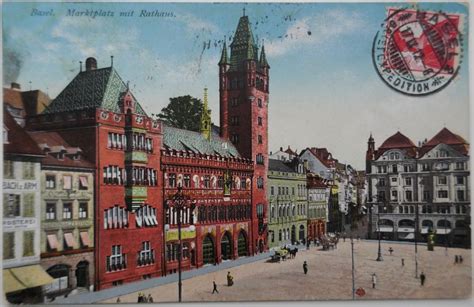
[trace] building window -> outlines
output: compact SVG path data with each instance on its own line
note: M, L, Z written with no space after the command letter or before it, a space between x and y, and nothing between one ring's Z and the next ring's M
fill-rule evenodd
M464 190L457 190L457 200L460 201L465 201L465 195Z
M35 194L33 193L29 193L27 194L23 194L23 212L22 216L25 217L35 217Z
M409 176L408 178L405 178L405 185L410 186L412 185L412 180Z
M464 177L462 176L456 176L456 184L460 185L464 184Z
M260 154L260 153L256 155L256 163L262 165L264 164L264 158L263 154Z
M442 185L446 185L447 183L447 177L445 176L439 176L438 179L438 184Z
M15 233L13 232L5 232L7 233L3 233L3 258L4 260L11 259L15 258Z
M141 251L139 251L137 260L138 266L148 265L154 263L154 253L151 247L150 241L143 241L142 243L142 247Z
M412 201L412 191L405 191L405 195L406 201Z
M24 162L23 165L23 179L25 179L30 180L35 179L35 163L31 162Z
M378 181L380 187L384 187L385 185L385 179L384 178L380 178Z
M263 144L263 139L262 135L258 135L258 144Z
M34 238L35 232L33 231L23 231L23 256L25 257L34 256Z
M79 203L79 217L80 219L84 219L87 218L88 214L88 203L84 202L80 202L82 203Z
M263 121L262 117L258 117L258 125L261 126L263 125Z
M264 179L262 177L258 177L257 182L257 188L262 189L264 188Z
M464 170L464 162L456 162L455 167L456 170Z
M107 271L115 271L119 270L126 269L126 258L124 254L122 254L122 246L120 245L113 245L112 248L112 252L111 256L107 256L106 265Z
M172 188L176 187L176 174L172 173L168 175L170 176L169 177L168 179L169 183L169 187Z
M397 178L396 177L392 177L391 180L391 182L395 182L393 183L397 182Z
M231 119L230 124L234 126L238 126L239 124L239 117L237 116L232 116Z
M231 101L231 106L235 107L238 106L239 102L239 99L237 98L232 98Z
M79 190L87 190L89 185L88 184L88 180L87 176L79 176Z
M67 220L68 219L72 219L72 203L65 203L63 206L63 219Z
M54 175L46 175L46 189L54 189L56 186L56 176Z
M210 188L210 177L209 175L205 175L204 178L203 184L204 182L204 188Z
M223 176L218 176L217 183L217 188L222 189L224 185L224 180Z
M263 107L263 103L261 98L258 98L257 103L258 107L262 108Z
M448 191L444 190L439 190L438 193L438 198L448 198Z
M231 142L235 144L238 144L239 142L239 135L237 134L232 134L231 137Z
M398 172L397 165L392 165L392 173L397 173Z
M422 171L430 171L430 164L426 163L423 163L422 166Z
M10 160L4 160L4 164L3 165L4 169L3 170L4 178L7 179L13 179L14 177L14 162Z
M396 191L392 191L391 194L392 198L391 196L391 200L396 201L398 200L398 192Z
M70 176L63 176L63 188L64 190L68 190L72 189L72 177Z
M6 206L4 206L4 214L3 216L8 218L19 217L20 215L20 195L18 194L4 194L4 204L6 204Z
M430 191L423 191L423 201L429 201L430 199Z
M46 220L55 220L56 218L56 204L54 203L47 203L46 206Z
M186 188L190 188L191 178L190 174L184 174L183 179L184 183L184 187Z

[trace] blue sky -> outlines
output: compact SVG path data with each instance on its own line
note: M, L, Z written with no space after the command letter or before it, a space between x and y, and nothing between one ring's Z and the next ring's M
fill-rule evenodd
M124 80L128 80L135 95L148 113L159 113L171 97L188 94L202 98L204 87L208 87L213 121L218 124L218 62L224 37L231 38L244 8L252 23L254 36L264 42L270 67L269 148L273 151L289 145L299 150L309 146L326 147L341 161L363 169L367 138L372 131L377 147L388 137L399 130L415 142L435 135L444 125L469 140L468 58L466 48L460 74L448 87L436 94L423 97L408 97L391 90L378 77L372 64L371 53L372 41L384 18L387 7L401 7L402 3L332 4L254 4L115 3L3 3L4 85L14 80L26 88L40 89L55 97L79 71L79 62L90 56L97 58L99 67L110 66L110 55L114 55L114 66ZM467 38L467 8L460 4L429 3L419 5L420 9L437 10L465 15L464 32ZM114 17L83 17L67 16L68 9L114 11ZM138 17L141 10L167 12L172 12L174 17ZM54 17L30 16L34 8L43 11L54 10ZM126 12L134 10L134 17L119 17L120 12Z

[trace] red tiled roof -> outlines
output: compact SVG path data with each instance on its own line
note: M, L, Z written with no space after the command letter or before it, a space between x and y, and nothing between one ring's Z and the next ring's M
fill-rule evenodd
M417 151L417 146L407 137L400 132L398 132L393 135L385 140L380 147L376 151L375 159L377 159L385 152L391 149L403 149L409 157L416 157Z
M465 139L458 135L453 133L448 128L444 128L439 132L435 136L422 146L420 150L420 156L422 156L436 146L440 144L445 144L450 146L457 151L464 155L467 155L469 150L469 144Z
M296 155L296 152L291 149L289 145L288 147L284 152L289 154L292 155Z
M58 166L70 167L85 168L94 168L94 164L83 158L82 154L78 160L74 160L70 155L82 151L76 147L72 147L63 139L59 133L55 132L36 131L34 132L28 132L29 134L34 140L38 145L43 147L45 143L49 149L55 148L65 148L65 153L64 158L60 160L52 153L46 153L46 157L42 159L43 165Z
M399 132L398 132L385 140L379 148L380 149L390 149L407 148L416 147L416 145L407 137L401 133Z
M320 177L321 176L308 174L307 179L307 187L310 188L324 188L328 187L328 184Z
M23 128L19 126L13 118L8 112L4 111L4 124L8 130L8 142L6 145L4 142L4 153L9 154L25 155L44 156L43 152L41 150L36 143Z
M329 168L331 167L335 167L338 162L338 160L333 158L332 157L331 153L325 148L321 148L311 147L313 148L309 148L310 152L327 167Z

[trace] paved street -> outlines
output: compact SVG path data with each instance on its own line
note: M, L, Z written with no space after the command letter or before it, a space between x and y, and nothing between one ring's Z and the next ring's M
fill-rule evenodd
M183 281L183 301L191 302L210 301L306 300L348 300L352 298L351 260L350 241L341 242L336 250L323 251L313 246L310 251L300 251L296 258L279 263L268 263L264 260L246 264L229 269L234 277L235 284L231 287L226 286L227 269L201 275ZM356 288L363 287L367 294L362 298L355 299L412 299L467 298L471 296L472 277L471 272L471 251L462 249L449 249L447 257L443 247L435 247L435 252L428 252L426 246L418 246L419 262L419 272L423 271L426 276L426 285L421 288L419 279L415 278L414 244L382 243L384 262L375 261L377 254L377 242L355 241ZM172 283L142 291L147 295L151 293L155 302L175 302L177 298L177 283ZM132 303L137 301L138 291L120 297L121 303ZM454 264L455 254L464 256L464 264ZM372 289L371 276L375 272L378 278L376 289ZM219 294L212 294L212 280L217 282ZM304 275L302 267L303 261L308 261L309 273ZM101 302L106 303L116 303L116 297ZM390 245L395 250L390 257L388 249ZM405 258L405 266L401 267L401 258Z

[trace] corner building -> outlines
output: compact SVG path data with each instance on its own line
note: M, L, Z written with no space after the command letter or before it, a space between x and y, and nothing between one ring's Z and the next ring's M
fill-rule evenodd
M147 115L129 89L112 66L98 69L95 58L88 58L86 62L86 70L79 73L52 102L41 115L29 120L29 129L36 130L56 131L69 145L81 148L87 160L91 161L95 167L94 181L95 199L94 217L95 221L95 289L99 290L126 282L162 275L162 266L159 255L162 244L162 228L158 224L158 217L162 215L162 191L158 174L160 166L161 123L153 120Z
M254 179L252 183L252 231L255 235L252 239L252 250L261 252L267 249L267 212L268 204L266 194L267 185L268 153L268 116L269 94L269 68L263 45L259 56L258 48L253 36L248 16L241 16L230 47L230 58L228 57L226 44L224 46L219 64L220 118L220 136L225 139L229 139L235 145L241 156L254 161Z

